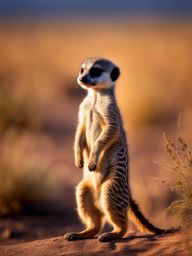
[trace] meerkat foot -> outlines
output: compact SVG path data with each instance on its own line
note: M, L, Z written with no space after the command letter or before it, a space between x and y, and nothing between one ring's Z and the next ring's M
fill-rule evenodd
M77 240L79 239L78 234L79 233L68 232L70 233L66 233L64 236L64 239L68 241L72 241Z
M107 232L109 233L104 233L99 236L99 241L102 242L107 242L113 240L122 238L122 235L118 234L119 233Z
M78 240L85 239L85 237L82 237L82 235L78 233L68 232L70 233L66 233L64 236L64 239L68 241L73 241Z
M86 239L90 239L94 238L95 234L99 231L95 231L94 229L90 229L92 230L83 231L79 233L70 232L65 234L64 237L65 240L70 241L79 240Z

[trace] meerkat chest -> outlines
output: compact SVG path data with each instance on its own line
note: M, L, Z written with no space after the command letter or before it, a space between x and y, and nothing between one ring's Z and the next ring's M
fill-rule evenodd
M86 134L88 145L93 145L91 144L95 141L102 131L103 123L104 125L102 113L95 107L93 106L87 111L86 120Z

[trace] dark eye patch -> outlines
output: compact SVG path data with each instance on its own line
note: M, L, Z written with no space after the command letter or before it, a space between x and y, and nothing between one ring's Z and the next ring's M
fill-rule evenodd
M98 77L102 74L103 70L99 68L95 67L92 67L90 70L90 75L93 77Z
M84 71L84 68L81 68L80 71L81 75Z
M115 67L112 71L111 73L111 77L112 81L116 81L120 74L120 72L119 68Z

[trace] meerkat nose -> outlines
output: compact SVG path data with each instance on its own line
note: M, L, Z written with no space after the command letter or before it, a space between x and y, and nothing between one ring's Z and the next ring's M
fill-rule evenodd
M87 83L89 82L87 77L85 76L84 76L80 78L80 81L86 84Z

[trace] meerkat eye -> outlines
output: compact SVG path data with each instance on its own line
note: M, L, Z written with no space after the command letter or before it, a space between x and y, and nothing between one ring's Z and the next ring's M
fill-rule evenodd
M81 68L80 71L81 75L84 71L84 68Z
M99 68L95 67L93 67L92 69L91 67L90 74L90 75L94 77L98 77L102 74L103 70Z

